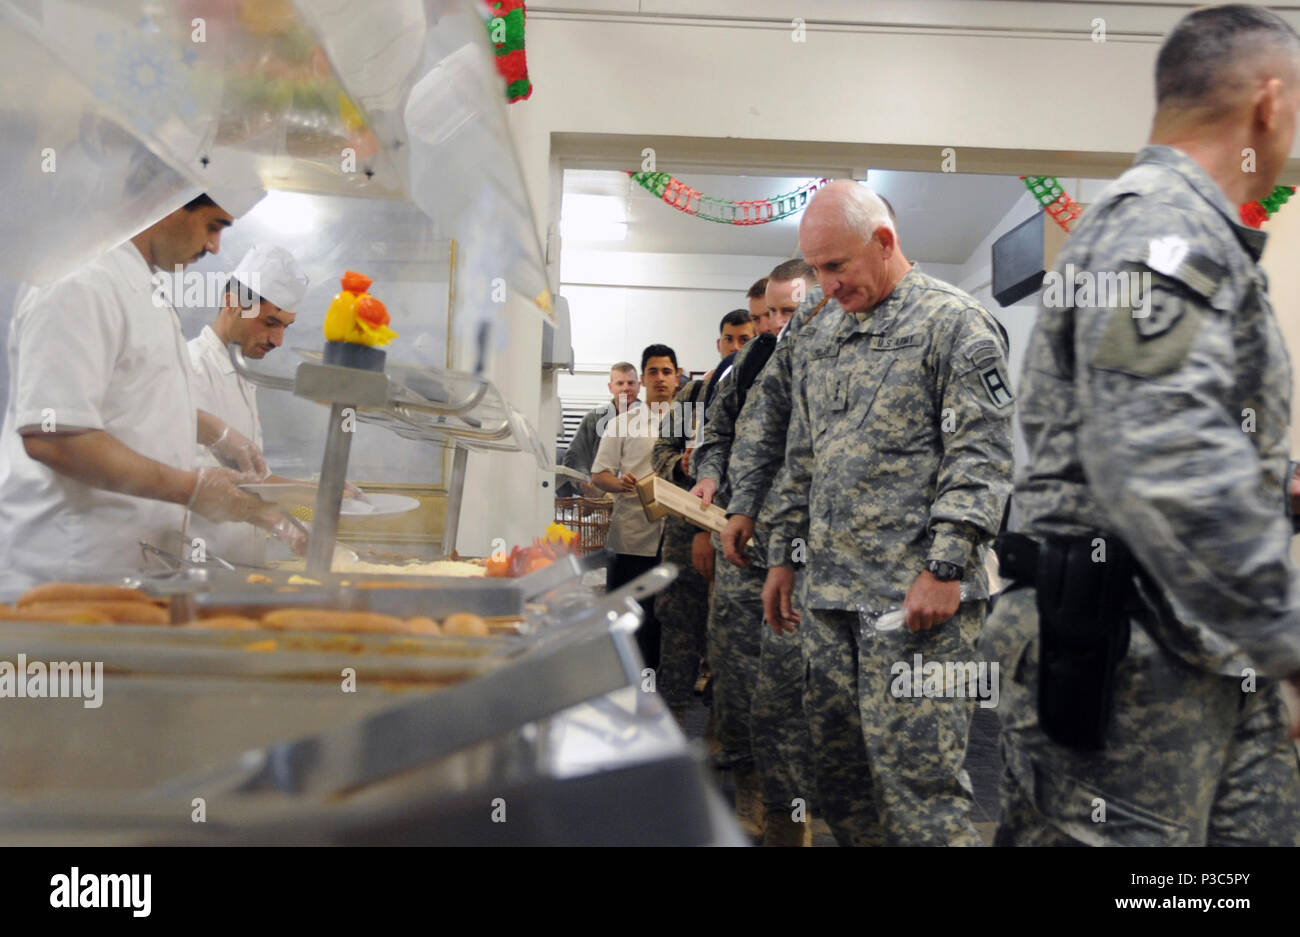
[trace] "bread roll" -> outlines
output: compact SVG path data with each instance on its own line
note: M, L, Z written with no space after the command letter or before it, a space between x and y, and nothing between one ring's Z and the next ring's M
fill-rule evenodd
M7 606L0 607L0 619L51 622L70 624L111 624L114 620L112 616L96 607L93 603L59 603L49 602L29 606L22 609L13 609Z
M80 615L92 612L106 616L108 620L115 623L136 624L168 624L170 619L168 610L150 602L111 600L88 601L38 602L19 608L18 614L23 615L29 612L74 613ZM44 618L41 620L58 620L55 618Z
M441 635L443 632L437 621L431 618L423 616L419 616L406 619L406 623L408 631L413 634L430 635Z
M447 617L442 624L442 634L452 636L479 637L488 637L490 632L487 622L480 616L470 613L457 613Z
M53 582L34 587L22 595L16 603L19 608L29 605L43 602L98 601L102 600L153 603L152 597L140 590L122 586L61 582Z
M262 616L262 627L276 630L298 630L363 633L408 633L407 624L400 618L376 613L306 608L293 608L274 611Z

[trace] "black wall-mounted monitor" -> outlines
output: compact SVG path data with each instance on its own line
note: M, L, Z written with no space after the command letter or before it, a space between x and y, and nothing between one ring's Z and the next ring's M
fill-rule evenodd
M992 246L992 294L1003 308L1039 291L1045 275L1044 262L1044 212L1040 210L996 240Z

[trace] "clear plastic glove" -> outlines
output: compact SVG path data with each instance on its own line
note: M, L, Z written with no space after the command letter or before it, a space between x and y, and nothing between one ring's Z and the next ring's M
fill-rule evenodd
M256 476L252 481L259 481L266 478L270 473L262 452L252 440L227 425L218 438L209 448L215 457L224 465L244 473L250 473Z
M309 536L305 526L296 524L286 516L281 513L279 519L273 523L269 529L272 534L287 545L296 556L304 556L307 552Z
M344 498L349 498L365 500L365 496L361 489L345 481L343 485L342 493Z
M197 479L187 505L189 510L215 523L228 522L248 522L266 526L275 520L268 515L268 507L278 513L278 509L257 497L240 489L238 485L261 480L253 473L241 473L225 468L203 468L197 472Z

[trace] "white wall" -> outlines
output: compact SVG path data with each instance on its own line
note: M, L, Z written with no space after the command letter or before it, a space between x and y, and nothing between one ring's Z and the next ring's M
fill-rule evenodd
M639 365L641 352L649 343L664 343L675 349L680 367L701 371L711 369L718 357L715 344L720 319L731 309L747 308L746 290L757 280L788 257L651 253L566 249L563 256L561 294L569 300L576 376L560 374L558 385L560 395L604 393L609 366L622 359Z
M605 394L609 366L622 359L639 365L639 354L646 345L657 342L669 345L677 353L679 364L689 371L709 371L718 358L715 342L721 317L731 309L746 308L746 290L757 279L788 258L728 255L649 254L645 253L566 249L563 256L563 282L560 290L570 303L575 367L573 376L562 372L557 379L560 396ZM956 284L962 270L961 265L921 263L927 272Z
M959 286L963 271L963 265L957 264L932 263L907 255L906 241L902 240L903 249L909 260L917 261L919 267L926 273L937 278ZM904 239L906 232L901 232Z

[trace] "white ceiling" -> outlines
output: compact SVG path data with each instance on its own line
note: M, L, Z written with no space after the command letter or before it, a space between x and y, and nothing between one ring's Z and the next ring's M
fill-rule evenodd
M763 225L739 226L712 222L677 211L632 181L625 172L568 169L565 174L561 221L592 210L627 222L626 240L580 241L569 232L563 235L566 247L654 253L707 253L770 256L796 256L799 214ZM1025 192L1025 185L1017 177L933 172L871 171L866 181L895 208L902 247L909 258L920 262L962 264L985 236ZM706 195L733 200L752 200L779 196L797 189L810 179L766 176L740 176L688 173L676 177Z

